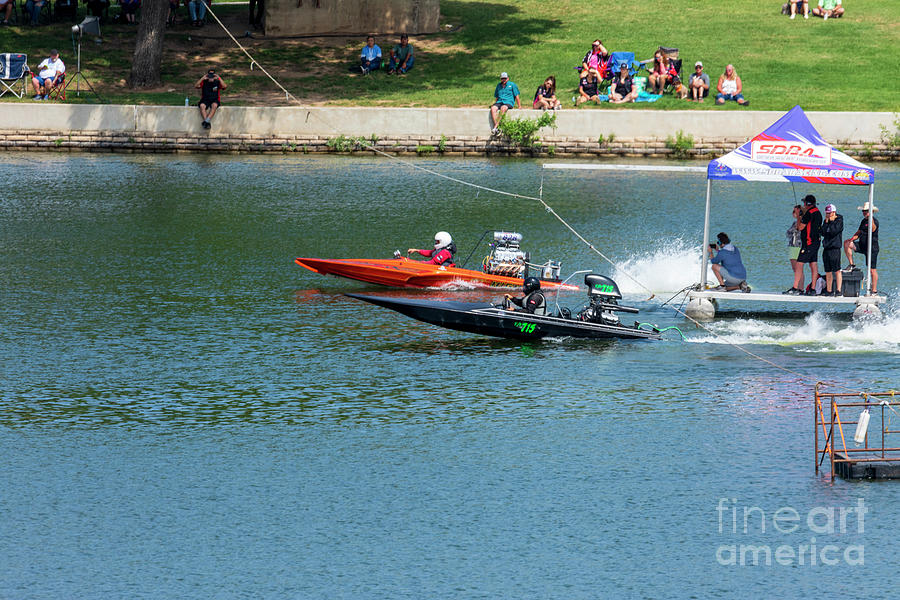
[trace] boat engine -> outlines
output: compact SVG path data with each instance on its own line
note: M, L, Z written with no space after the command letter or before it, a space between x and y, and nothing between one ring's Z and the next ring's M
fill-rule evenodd
M491 274L520 278L524 278L530 256L519 248L522 240L522 235L514 232L496 231L493 234L493 240L491 244L491 251L483 262L483 272Z
M493 240L490 245L492 250L483 262L483 272L491 274L520 278L528 277L530 254L521 250L520 245L523 237L520 233L503 231L494 231ZM539 271L538 275L540 279L558 281L560 277L561 265L558 261L547 260L547 262L536 267Z
M614 310L621 310L617 302L622 296L615 281L608 277L596 274L590 273L585 276L585 284L588 289L589 305L579 313L578 318L583 321L613 325L618 325L620 321Z

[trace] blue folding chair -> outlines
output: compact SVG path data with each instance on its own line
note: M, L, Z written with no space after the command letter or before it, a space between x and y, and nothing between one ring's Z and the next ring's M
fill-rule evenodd
M636 61L634 52L612 52L610 56L610 66L613 77L617 76L620 72L621 64L627 64L629 69L629 73L632 77L636 72L635 67Z
M0 87L0 96L10 93L18 98L22 98L26 95L27 89L27 82L30 71L27 65L27 55L16 53L0 53ZM15 89L21 83L21 93Z

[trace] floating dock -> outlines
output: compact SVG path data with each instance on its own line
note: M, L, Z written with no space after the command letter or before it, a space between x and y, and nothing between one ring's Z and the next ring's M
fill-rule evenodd
M691 317L698 319L710 319L714 318L720 301L745 303L749 302L768 303L782 303L792 305L801 304L817 306L826 305L854 305L854 317L881 314L878 305L886 301L886 297L880 295L835 297L827 296L819 296L791 295L769 292L756 292L744 293L738 290L732 291L692 290L687 293L688 304L684 312Z

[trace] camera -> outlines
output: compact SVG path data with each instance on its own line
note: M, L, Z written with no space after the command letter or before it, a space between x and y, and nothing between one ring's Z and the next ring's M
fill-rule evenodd
M716 249L718 248L718 244L715 242L711 242L710 241L709 246L712 249Z

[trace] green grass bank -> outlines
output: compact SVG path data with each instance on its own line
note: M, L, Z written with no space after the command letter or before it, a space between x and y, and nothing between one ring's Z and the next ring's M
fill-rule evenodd
M538 1L534 0L442 0L442 33L413 37L418 65L403 78L381 74L350 76L346 67L357 59L362 37L279 39L263 36L245 37L247 5L213 5L219 16L256 58L305 104L416 107L471 107L488 105L500 71L507 71L520 88L524 105L530 105L534 90L546 75L556 75L561 99L569 99L577 85L576 66L593 39L599 37L610 50L634 51L638 58L650 58L658 45L679 47L688 74L694 61L702 60L714 84L727 62L735 65L754 110L786 110L799 103L808 111L898 111L896 74L900 68L900 4L895 0L868 0L848 4L845 17L826 21L816 18L791 20L779 13L780 2L715 3L704 0L686 0L664 7L650 0L604 4L583 0ZM216 64L230 86L223 99L232 105L288 105L286 100L213 23L198 31L184 22L167 30L161 88L135 93L125 86L137 27L113 24L103 25L103 45L84 39L81 69L105 99L115 103L178 105L193 93L193 84L208 64ZM0 29L0 51L28 53L32 67L53 47L59 48L71 72L76 66L69 21L31 28L19 25ZM581 108L577 110L745 110L733 106L715 107L710 100L699 106L667 96L655 103ZM397 36L384 34L377 41L386 52ZM78 99L69 94L70 102L96 102L89 93Z

